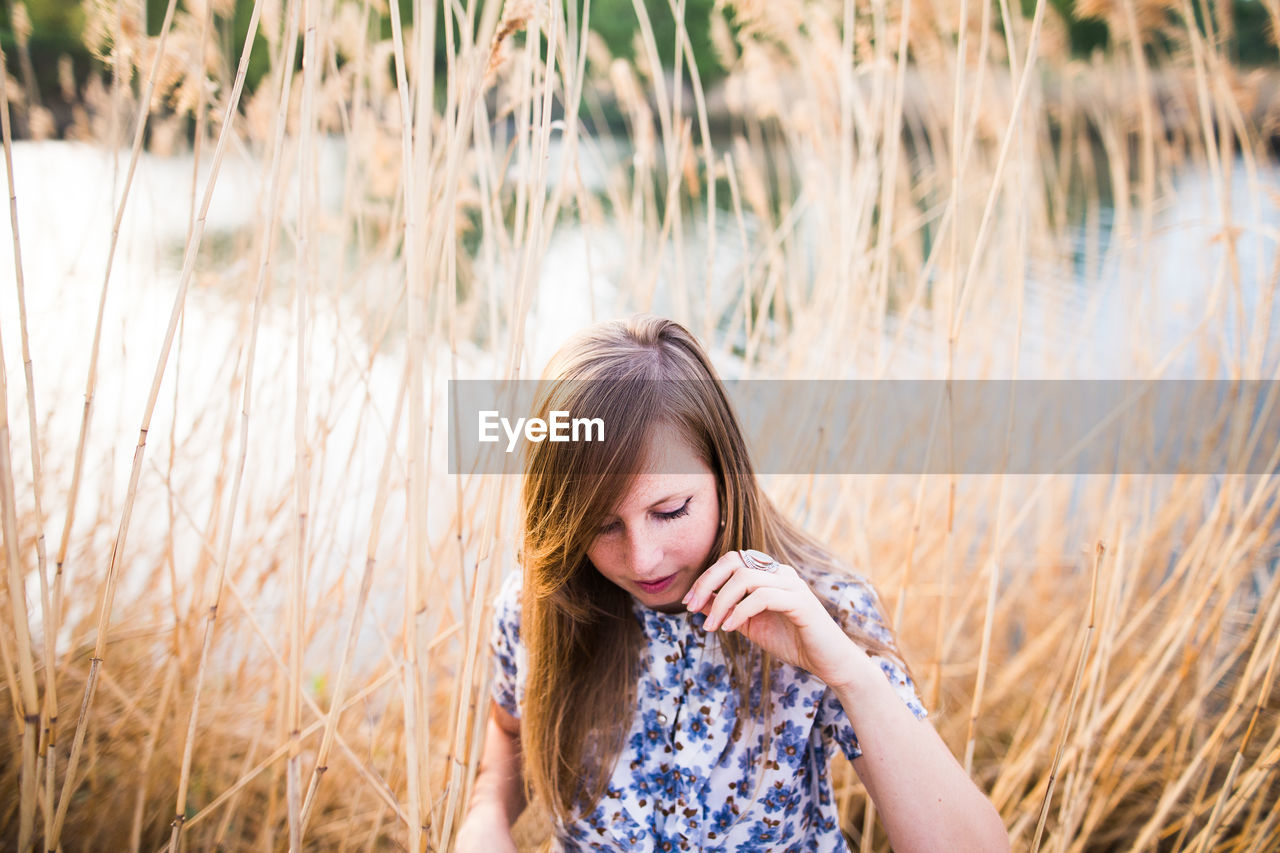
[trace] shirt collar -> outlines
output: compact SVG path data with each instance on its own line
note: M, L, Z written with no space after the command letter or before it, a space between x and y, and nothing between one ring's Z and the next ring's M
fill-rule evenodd
M700 612L694 614L686 610L669 613L646 606L633 597L632 602L633 613L647 635L676 640L692 635L700 635L707 615Z

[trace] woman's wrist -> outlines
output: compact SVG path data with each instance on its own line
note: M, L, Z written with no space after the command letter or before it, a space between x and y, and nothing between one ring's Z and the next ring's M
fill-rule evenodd
M840 657L843 665L822 680L840 696L851 696L865 692L867 686L876 683L872 680L878 677L883 679L878 667L863 648L842 632L846 646L846 651Z

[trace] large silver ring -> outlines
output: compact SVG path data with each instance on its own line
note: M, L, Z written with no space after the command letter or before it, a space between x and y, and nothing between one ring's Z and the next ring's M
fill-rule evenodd
M740 557L747 568L772 573L778 570L780 563L769 555L754 549L744 549L738 551Z

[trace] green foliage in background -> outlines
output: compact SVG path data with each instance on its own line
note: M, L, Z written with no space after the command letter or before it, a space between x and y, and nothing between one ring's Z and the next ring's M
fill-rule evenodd
M29 48L42 96L57 95L57 62L62 55L71 57L77 81L83 82L94 61L82 41L86 15L80 0L25 0L33 31ZM1266 10L1260 0L1232 0L1233 29L1227 48L1232 59L1243 66L1274 66L1280 56L1274 43ZM633 0L592 0L590 25L614 55L633 60L642 49L639 24ZM724 75L709 37L716 0L682 0L685 28L703 85L712 85ZM1049 0L1066 23L1074 56L1085 57L1108 47L1112 39L1105 21L1077 15L1077 0ZM644 0L662 66L672 69L677 51L675 0ZM237 67L254 0L236 0L232 17L216 20L227 69ZM13 28L13 0L0 0L0 46L4 49L11 74L18 74L16 43ZM260 36L253 46L248 73L248 87L251 92L259 83L268 66L265 40ZM155 35L159 30L168 0L145 0L148 33ZM443 24L437 24L437 64L443 70L445 63L445 34ZM413 0L398 0L405 27L413 25ZM375 25L385 38L391 35L390 15L382 15ZM1025 16L1032 15L1036 0L1021 0L1020 6ZM1193 4L1203 32L1205 3ZM437 22L443 22L443 0L437 6ZM579 16L586 0L577 0ZM498 0L477 0L480 5Z
M634 58L638 48L638 23L632 0L593 0L591 8L591 29L599 34L615 56ZM706 84L722 76L724 71L718 63L711 43L710 22L716 0L684 0L684 14L685 26L702 81ZM671 6L666 0L645 3L653 29L657 48L663 67L674 68L676 45L676 25ZM583 0L578 0L580 9Z
M1225 46L1228 56L1238 64L1251 67L1274 66L1280 58L1266 9L1260 0L1233 0L1231 11L1233 30ZM1073 54L1077 57L1086 58L1098 50L1106 50L1112 38L1107 24L1099 18L1082 16L1077 13L1078 0L1049 0L1052 6L1066 22ZM1217 14L1218 0L1195 0L1192 7L1201 34L1207 36L1208 31L1204 19L1206 8ZM1022 13L1029 18L1034 12L1035 0L1021 0ZM1170 18L1179 29L1182 24L1173 11L1168 11Z
M32 27L28 45L38 84L42 91L52 92L57 90L57 64L60 57L67 56L71 58L76 76L79 80L90 71L92 59L82 40L85 22L85 12L81 0L29 0L24 4ZM17 77L18 45L14 30L14 0L0 0L0 48L4 51L9 72Z

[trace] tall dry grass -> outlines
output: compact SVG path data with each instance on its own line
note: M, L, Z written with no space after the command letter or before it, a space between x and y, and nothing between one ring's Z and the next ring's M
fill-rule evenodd
M6 575L0 632L6 698L0 816L5 846L21 849L447 848L470 794L487 707L487 604L514 561L514 480L447 475L445 378L531 376L553 320L658 309L688 324L735 375L781 377L1163 377L1191 350L1203 375L1271 378L1276 227L1259 216L1268 191L1268 145L1276 131L1272 81L1231 67L1214 24L1202 35L1191 2L1104 4L1117 42L1089 63L1070 59L1062 22L1043 0L1023 19L1006 4L726 2L712 29L727 81L704 87L683 29L667 76L643 3L634 62L612 57L588 30L591 9L534 2L415 4L412 23L391 3L392 38L378 38L376 6L332 0L257 1L246 41L265 39L271 71L251 95L217 43L213 4L169 4L158 37L146 37L139 4L92 5L90 31L112 74L86 92L75 133L122 152L112 163L110 234L94 280L74 285L98 307L87 324L29 324L24 273L24 197L10 198L16 311L1 318L0 498ZM874 578L886 597L935 725L1001 811L1018 848L1272 851L1280 844L1276 675L1280 636L1274 477L771 477L770 494ZM117 254L138 166L195 128L182 265L154 278L170 309L155 322L122 309ZM1161 303L1160 219L1188 168L1208 176L1213 276L1194 297L1204 319L1171 346L1141 319ZM229 154L251 163L252 211L241 228L210 236L208 211ZM1104 330L1088 308L1100 295L1074 281L1127 282L1124 359L1089 367ZM835 768L845 830L862 851L887 848L865 795L844 763ZM125 419L100 416L118 326L150 365L118 393ZM32 357L29 343L56 336L87 341L71 385ZM40 103L9 79L2 93L8 187L15 187L9 112ZM626 125L621 157L585 125L612 109ZM547 832L536 807L516 829L530 850ZM1045 357L1024 365L1025 335L1044 343ZM444 68L433 58L437 31L449 34ZM1152 63L1155 30L1172 49ZM1269 251L1238 253L1247 238ZM1219 345L1233 321L1238 344Z

